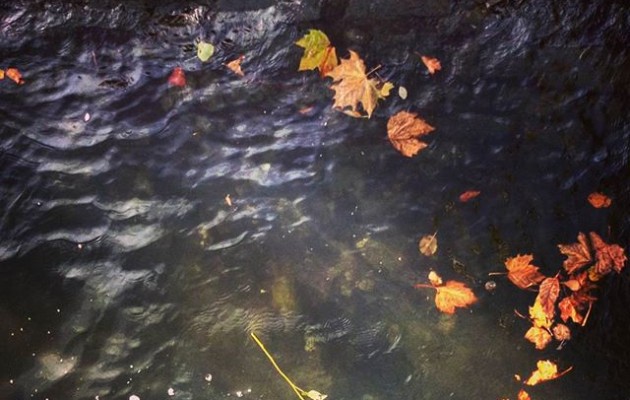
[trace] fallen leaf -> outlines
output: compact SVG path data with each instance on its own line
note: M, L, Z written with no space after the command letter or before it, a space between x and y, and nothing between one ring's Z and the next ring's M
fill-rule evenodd
M541 303L539 301L535 301L533 305L529 307L529 313L530 319L535 327L543 328L547 330L550 328L553 322L551 318L546 314L543 308Z
M387 126L388 137L394 148L407 157L411 157L415 155L421 150L427 147L426 143L419 140L418 138L428 134L436 129L428 124L414 113L405 111L401 111L389 118Z
M612 202L612 200L604 194L596 192L592 192L588 197L588 200L591 205L595 208L606 208L610 206Z
M583 232L578 233L578 242L571 244L562 244L558 245L560 252L568 257L563 264L564 269L570 274L590 263L592 260L586 236Z
M623 248L615 244L606 244L596 232L590 232L591 243L595 251L596 260L595 267L596 271L601 275L605 275L614 269L619 274L625 266L626 257Z
M331 71L338 65L338 61L335 48L331 46L331 44L326 34L319 30L312 29L294 44L304 48L304 53L300 61L298 71L318 69L322 77Z
M5 71L2 69L0 69L0 80L4 79L5 75Z
M430 271L428 278L430 282L433 286L441 286L443 283L443 281L441 277L434 271Z
M230 194L227 194L224 199L225 203L230 207L232 207L233 204L231 198Z
M180 67L175 67L170 75L168 79L168 83L173 86L176 86L181 87L186 85L186 80L184 72L182 68Z
M536 301L540 303L542 307L544 312L549 319L553 319L555 314L555 304L560 292L560 286L558 278L547 278L542 281L539 288L539 292Z
M564 298L558 303L558 307L560 311L560 317L565 323L569 319L578 324L582 324L583 318L578 309L579 304L572 295Z
M480 191L470 190L463 193L459 196L459 201L462 202L466 202L476 197L481 193Z
M19 70L15 68L7 68L5 72L7 78L13 80L16 84L20 85L25 83Z
M378 100L387 97L394 84L387 82L381 83L375 79L368 78L364 62L355 51L350 51L350 58L346 59L342 59L340 64L331 71L325 74L333 79L333 83L330 88L335 91L334 100L334 108L354 117L360 117L364 116L358 110L359 102L368 118L370 118L376 106ZM346 111L346 107L351 109Z
M552 338L551 334L545 329L540 327L532 326L526 333L524 337L531 342L535 344L535 348L541 350L545 348L551 340Z
M310 390L310 391L306 393L306 395L309 399L314 400L325 400L328 396L324 394L322 394L315 390Z
M528 254L526 255L518 255L514 257L506 259L505 264L506 268L508 271L508 279L518 287L522 289L526 289L541 282L546 277L538 271L539 267L532 265L533 255Z
M205 62L214 54L215 48L211 43L203 42L205 41L200 41L197 45L197 57L203 62Z
M434 73L440 70L441 70L441 65L440 61L436 58L425 56L421 56L421 59L424 64L428 70L430 74L436 74Z
M542 382L555 379L560 377L564 375L570 371L573 367L570 367L566 370L558 374L558 369L556 364L549 360L539 360L537 363L537 368L532 374L525 382L526 385L532 386Z
M239 76L243 77L245 75L244 74L241 68L241 63L244 59L244 55L241 55L236 59L229 62L225 64L228 69L229 69Z
M570 340L571 338L571 332L569 328L564 324L558 323L552 329L553 334L555 339L559 341L563 341Z
M426 235L421 238L419 242L419 252L426 256L431 256L435 254L437 250L438 245L437 244L437 240L436 233L432 235Z
M436 292L435 304L439 310L448 314L453 314L456 307L464 308L478 301L472 290L465 285L464 283L456 281L447 281L445 285L436 287L437 293Z
M525 390L521 389L520 391L519 389L517 400L531 400L531 398L527 392Z
M306 115L313 111L315 107L313 106L306 106L304 107L299 109L298 112L302 115Z
M560 283L565 286L571 290L572 291L578 291L581 287L581 285L579 281L575 279L571 279L567 280Z

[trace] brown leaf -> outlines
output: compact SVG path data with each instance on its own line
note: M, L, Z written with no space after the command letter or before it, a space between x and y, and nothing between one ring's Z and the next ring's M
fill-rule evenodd
M595 270L601 275L605 275L614 269L619 274L625 266L626 257L623 248L615 244L608 244L604 242L598 234L594 232L590 232L590 237L592 245L595 251L596 259Z
M521 389L521 391L520 389L517 396L517 400L531 400L531 398L527 392L525 390Z
M334 100L334 108L343 111L352 116L362 116L358 107L360 103L368 118L371 117L372 113L376 106L378 100L387 97L393 86L389 81L382 84L375 79L368 78L364 62L356 52L350 51L350 59L342 59L340 64L325 75L332 78L334 83L331 85L331 89L335 91ZM346 112L344 109L351 108Z
M453 314L456 307L466 307L476 302L477 299L472 290L465 285L464 283L456 281L447 281L445 285L436 287L437 292L435 299L435 304L439 310L448 314Z
M459 196L459 201L462 202L466 202L478 196L481 192L479 191L474 190L470 190L463 193Z
M560 283L565 286L571 290L572 291L578 291L581 287L581 286L580 282L576 279L571 279L567 280Z
M542 382L558 378L564 375L570 371L573 368L571 367L560 373L558 373L558 369L556 364L551 361L547 360L539 360L537 363L537 370L534 371L530 377L526 380L525 384L532 386Z
M542 281L540 285L539 292L536 301L540 303L542 307L544 312L548 318L552 320L555 314L555 304L560 292L560 287L558 278L547 278Z
M20 85L25 83L19 70L15 68L7 68L6 72L5 70L6 77L12 80L17 84Z
M415 155L421 150L427 147L426 143L419 140L418 138L430 133L436 129L417 116L417 114L405 111L401 111L389 118L387 126L388 137L393 147L407 157L411 157Z
M560 311L560 317L565 323L569 319L578 324L582 324L583 318L578 309L579 304L571 294L571 296L565 297L558 303L558 307Z
M596 192L592 192L588 197L588 200L591 205L595 208L606 208L610 206L612 202L612 200L604 194Z
M552 331L555 339L559 341L563 341L570 340L571 338L571 331L565 324L559 323L553 327Z
M567 273L571 274L577 270L590 263L592 260L586 236L583 232L578 233L578 242L571 244L560 244L558 247L561 253L567 256L567 259L564 261L563 266Z
M524 289L537 284L541 282L546 277L538 271L539 267L532 265L533 256L529 254L527 255L518 255L514 257L506 259L505 264L508 271L508 279L514 283L518 287Z
M545 329L540 327L532 326L526 333L524 337L531 342L535 344L536 349L542 350L548 345L552 338L551 334Z
M440 70L441 70L441 65L440 61L436 58L425 56L421 56L421 59L424 64L428 70L431 75L436 74L434 73Z
M229 62L225 64L228 69L229 69L239 76L243 78L244 74L241 68L241 63L244 59L244 55L241 55L236 59Z
M419 250L423 255L427 256L431 256L435 254L437 250L438 245L437 244L437 240L436 233L432 235L426 235L421 238L419 242Z

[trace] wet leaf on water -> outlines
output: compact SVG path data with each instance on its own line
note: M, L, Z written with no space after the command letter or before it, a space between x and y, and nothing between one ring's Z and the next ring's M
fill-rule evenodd
M429 275L428 276L429 282L434 286L441 286L443 283L443 281L441 277L434 271L430 271Z
M595 208L606 208L610 206L612 202L612 200L607 196L602 193L597 192L593 192L587 198L589 203Z
M623 248L615 244L606 244L596 232L590 232L591 243L595 251L595 256L596 260L595 267L596 272L601 275L606 275L612 270L620 273L624 267L627 259Z
M559 341L563 341L570 340L571 338L571 333L570 328L566 325L561 323L557 323L552 329L553 335L555 339Z
M203 62L205 62L209 60L212 56L214 54L215 48L211 43L203 42L205 41L200 41L197 45L197 57Z
M556 379L562 376L570 371L573 368L571 367L560 373L558 373L558 368L556 364L549 360L539 360L537 363L537 368L532 374L525 382L526 385L532 386L545 381Z
M315 390L311 390L306 393L306 395L307 397L312 400L325 400L328 396L324 394L322 394Z
M298 69L300 71L318 69L322 77L334 69L338 65L338 61L335 48L331 44L326 34L320 30L310 29L308 33L295 43L298 46L304 48L304 53L301 59Z
M540 303L545 314L551 321L554 317L555 313L555 305L559 295L560 291L560 286L558 278L554 277L555 278L547 278L542 281L539 288L539 292L535 302Z
M560 252L568 258L563 262L563 266L567 273L571 274L593 261L592 260L586 236L583 232L578 233L578 242L571 244L562 244L558 245Z
M243 77L244 73L241 68L241 63L244 59L244 55L241 55L240 57L225 64L227 68L234 72L237 76Z
M584 317L580 313L578 309L581 306L572 295L571 296L565 297L558 303L558 307L560 311L560 317L565 323L569 319L578 324L582 323Z
M175 67L170 75L168 79L168 83L173 86L182 87L186 85L186 80L184 72L182 68L180 67Z
M514 257L506 259L505 264L506 268L508 271L508 279L521 289L526 289L539 283L546 277L543 274L539 272L539 267L535 266L531 263L534 255L528 254L526 255L518 255Z
M4 79L5 75L5 71L2 69L0 69L0 80Z
M548 344L552 338L551 334L544 328L533 326L526 332L524 337L531 342L535 344L536 349L543 350Z
M431 57L427 56L421 56L422 61L431 75L435 74L437 71L441 70L441 65L440 61L436 58Z
M25 83L25 82L19 70L15 68L10 68L6 69L5 74L7 78L13 80L16 84L20 85Z
M531 400L531 398L527 392L525 390L521 389L518 393L517 398L517 400Z
M436 232L432 235L426 235L421 238L419 242L419 252L426 256L431 256L435 254L438 246L437 241Z
M462 308L470 306L478 300L471 289L467 287L464 283L456 281L447 281L443 286L441 277L432 270L429 275L429 279L432 285L424 284L416 284L414 288L432 288L436 290L435 304L440 311L449 314L454 314L456 308Z
M462 202L466 202L478 196L481 192L479 191L474 190L470 190L463 193L459 196L459 201Z
M415 155L421 150L429 146L424 142L419 140L418 138L428 134L436 129L430 125L425 121L417 116L417 114L405 111L401 111L389 118L387 126L388 137L393 147L406 157L411 157Z
M356 52L350 50L350 57L347 59L342 59L340 64L325 75L333 79L333 83L330 88L335 91L334 100L334 108L354 117L361 117L365 116L359 109L360 103L364 113L370 118L377 104L378 100L386 98L393 87L393 84L386 82L381 82L372 78L368 78L365 65L363 61Z

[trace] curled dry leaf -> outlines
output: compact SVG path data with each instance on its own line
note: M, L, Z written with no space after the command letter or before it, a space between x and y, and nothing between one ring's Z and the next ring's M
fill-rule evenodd
M532 374L525 382L526 385L532 386L542 382L555 379L560 377L564 375L570 371L573 367L570 367L566 370L558 374L558 369L556 364L549 360L539 360L537 363L537 368Z
M459 196L459 201L462 202L466 202L478 196L481 192L479 191L474 190L470 190L463 193Z
M437 241L436 232L432 235L426 235L421 238L419 242L419 252L426 256L431 256L435 254L438 246Z
M243 78L244 74L241 68L241 63L244 59L244 55L241 55L236 59L229 62L225 64L227 68L234 72L234 73L239 76Z
M532 265L533 255L529 254L525 255L518 255L514 257L506 259L505 264L506 268L508 271L508 279L518 287L522 289L526 289L539 283L546 277L543 274L539 272L539 267Z
M524 337L535 345L536 349L542 350L548 345L552 338L552 337L548 330L540 327L532 326L526 333Z
M441 65L440 61L436 58L425 56L421 56L421 59L424 64L428 70L430 74L436 74L434 73L440 70L441 70Z
M583 232L578 233L578 242L571 244L560 244L558 247L561 253L567 256L567 258L562 265L569 275L578 270L591 262L592 260L586 236Z
M601 193L596 192L592 192L588 197L588 202L595 208L606 208L610 206L612 202L612 200L607 196Z
M401 111L389 118L387 126L388 137L394 148L407 157L411 157L415 155L421 150L427 147L426 143L419 140L418 138L430 133L436 129L430 125L425 121L417 116L417 114L405 111Z

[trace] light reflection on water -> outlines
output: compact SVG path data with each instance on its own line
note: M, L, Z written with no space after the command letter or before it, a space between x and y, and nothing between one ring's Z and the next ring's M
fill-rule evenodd
M549 275L560 261L554 244L572 242L580 229L607 232L608 221L582 201L603 179L613 177L628 161L615 156L628 138L621 135L600 138L620 115L606 115L588 93L608 91L607 66L598 66L600 50L589 48L592 31L572 39L551 20L534 18L547 4L534 4L490 11L472 4L439 17L435 30L401 16L391 28L334 22L324 27L339 46L357 48L370 64L383 63L382 75L407 86L410 96L406 101L393 97L382 104L372 120L353 120L330 109L330 93L315 75L294 72L298 53L291 45L310 23L304 10L285 3L258 11L220 13L209 7L190 8L181 13L143 8L67 16L65 7L51 6L41 15L27 5L17 5L3 19L2 30L15 41L2 47L7 60L27 73L28 85L2 87L12 98L0 98L5 124L0 135L3 213L0 219L0 266L5 276L0 311L3 338L0 394L9 398L165 398L171 388L175 398L289 398L291 393L247 334L256 332L296 383L340 399L457 399L515 397L519 389L513 374L528 375L542 356L576 367L574 373L532 392L538 398L571 399L615 397L614 375L592 369L607 363L580 348L580 336L563 351L536 352L521 338L528 325L513 315L515 307L523 313L531 298L499 278L494 294L483 291L488 272L502 270L505 257L532 252ZM384 134L386 117L401 109L417 110L436 128L429 148L411 160L390 149ZM412 289L431 268L474 287L480 303L451 317L436 312L431 292ZM442 59L445 71L431 78L405 55L415 51L433 52ZM219 43L216 57L204 66L195 59L193 41L201 36ZM440 245L436 258L423 258L416 250L419 236L437 231ZM590 8L582 18L568 12L557 17L568 23L602 29ZM165 79L176 64L187 70L187 88L168 88ZM232 76L221 64L244 53L245 80ZM457 203L457 195L471 188L483 191L481 197L467 204ZM617 9L608 7L601 16L617 22ZM315 108L304 116L298 111L307 105ZM610 57L624 58L613 46ZM615 106L615 94L605 100Z

